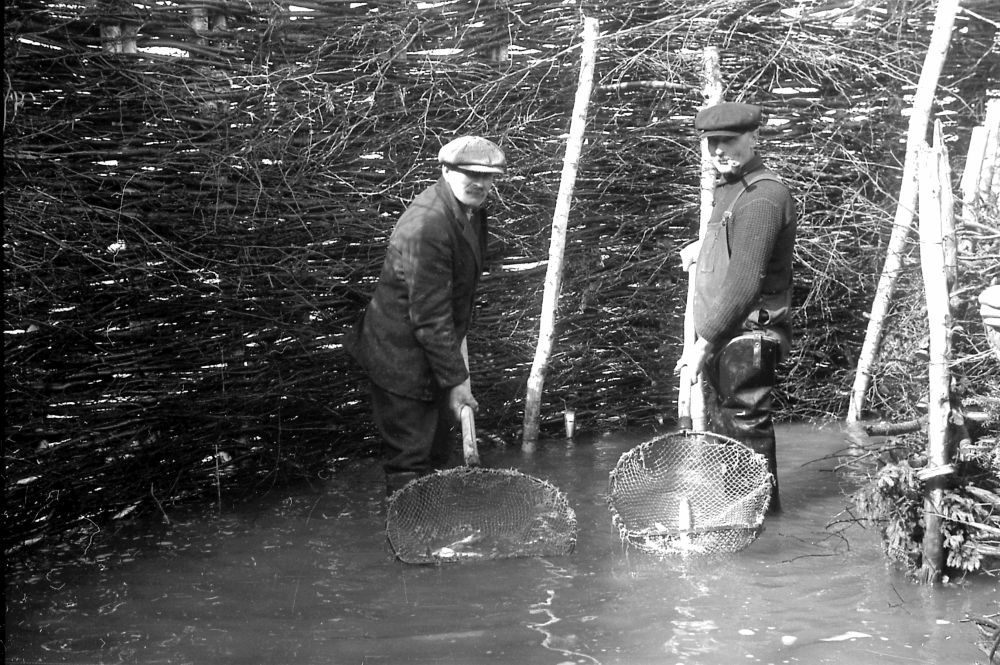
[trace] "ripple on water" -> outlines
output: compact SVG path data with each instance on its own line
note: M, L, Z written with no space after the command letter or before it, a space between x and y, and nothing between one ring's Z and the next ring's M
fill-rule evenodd
M778 435L783 512L767 519L762 536L737 555L662 560L624 548L614 531L605 499L609 472L622 454L645 438L640 434L579 435L574 443L544 442L530 459L515 449L487 452L496 466L514 467L551 482L567 493L581 529L574 555L549 559L516 559L436 566L407 566L395 560L385 538L383 485L376 461L361 461L314 487L280 491L233 513L175 520L94 548L81 563L7 585L7 662L278 663L317 665L335 662L474 664L483 663L726 665L736 662L835 664L894 662L974 663L976 629L961 621L966 615L992 612L998 588L995 581L935 589L911 585L885 562L875 532L841 520L848 489L832 470L845 439L836 427L781 426Z

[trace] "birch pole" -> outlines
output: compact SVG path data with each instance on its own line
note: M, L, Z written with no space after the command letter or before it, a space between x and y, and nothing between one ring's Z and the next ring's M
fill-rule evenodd
M986 136L984 154L981 170L979 194L984 202L990 200L991 194L996 195L994 188L997 166L998 147L1000 149L1000 99L993 98L988 101L984 126L986 130Z
M941 242L946 280L946 285L949 295L949 308L950 306L950 294L957 287L958 275L958 255L957 234L955 212L955 196L951 186L952 176L949 153L944 139L942 122L935 119L933 132L934 150L938 151L937 160L937 176L939 184L939 214L941 230Z
M938 124L934 149L925 147L920 152L919 232L921 265L927 304L929 339L928 392L928 465L918 476L926 481L924 504L924 531L920 577L928 583L940 579L945 560L942 508L944 488L952 468L949 463L947 448L951 415L950 373L951 351L951 331L950 292L948 260L948 230L954 228L950 179L950 170L947 166L947 153L940 136Z
M570 206L581 153L596 60L596 45L599 23L597 19L584 18L581 65L560 184L553 218L548 261L545 280L538 342L527 386L523 428L522 451L532 452L538 439L542 389L553 344L555 321L563 271L563 262Z
M983 165L985 155L987 138L987 131L985 126L977 126L972 129L965 165L960 183L961 199L962 203L961 214L963 223L971 225L978 221L978 210L976 204L978 196L979 180Z
M908 127L906 151L899 197L885 260L876 291L852 389L846 421L851 424L860 420L871 377L871 368L876 358L881 339L883 325L900 271L906 240L910 233L917 201L917 159L920 146L924 145L938 78L943 67L960 1L956 0L938 0L932 35L914 97Z
M678 422L681 427L705 430L707 426L704 404L704 395L699 377L691 377L692 369L686 366L681 369L678 393ZM715 175L707 145L707 139L701 139L700 185L701 201L698 238L699 242L703 239L712 211L715 182ZM718 47L705 47L703 58L703 89L704 109L722 101L722 85ZM693 262L685 266L688 273L688 289L684 321L683 340L685 349L696 341L693 316L694 289L697 265Z
M991 182L994 178L996 164L1000 158L998 147L1000 140L1000 99L995 98L987 101L985 118L983 124L973 128L960 185L962 196L962 217L964 222L973 223L977 222L977 200L990 201Z

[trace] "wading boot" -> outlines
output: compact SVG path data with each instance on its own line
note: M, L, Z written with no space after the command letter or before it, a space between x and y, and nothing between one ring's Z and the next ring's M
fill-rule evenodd
M386 496L389 497L395 492L401 489L411 481L422 476L420 472L388 472L385 474L386 480Z
M756 452L764 456L767 460L768 470L773 476L773 484L771 492L771 497L767 512L770 514L780 512L781 508L779 493L776 454L776 448L774 436L762 436L744 437L743 442Z

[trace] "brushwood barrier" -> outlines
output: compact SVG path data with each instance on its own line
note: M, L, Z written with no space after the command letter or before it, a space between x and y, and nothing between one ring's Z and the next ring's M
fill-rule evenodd
M337 342L370 295L388 233L410 198L436 179L438 146L461 133L483 134L503 145L511 166L493 201L490 260L469 342L481 429L515 439L537 332L548 237L577 78L582 15L601 21L596 80L571 213L555 349L543 396L543 432L556 433L563 407L575 408L578 420L613 429L672 416L686 282L676 251L698 233L699 147L690 123L701 104L702 49L718 46L726 98L762 104L768 121L761 134L764 157L792 185L801 209L795 294L797 342L786 367L781 416L807 417L843 413L889 226L905 148L906 111L929 36L934 3L753 1L441 2L57 2L31 0L5 4L4 161L5 551L90 537L118 517L157 511L188 501L232 502L274 483L322 472L338 457L372 452L364 379ZM935 107L958 157L998 80L996 30L1000 9L987 0L965 3ZM874 409L911 400L906 378L872 385Z

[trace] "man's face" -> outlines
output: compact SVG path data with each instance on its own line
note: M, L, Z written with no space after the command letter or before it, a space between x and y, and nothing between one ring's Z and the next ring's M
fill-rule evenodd
M478 208L482 206L492 189L495 174L489 173L483 173L447 166L443 166L443 174L458 201L468 208Z
M754 147L756 136L756 131L750 131L739 135L730 137L720 136L707 137L708 149L713 166L721 175L737 175L741 169L754 155Z

